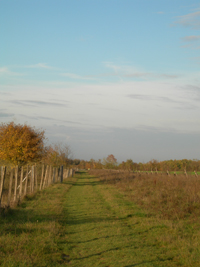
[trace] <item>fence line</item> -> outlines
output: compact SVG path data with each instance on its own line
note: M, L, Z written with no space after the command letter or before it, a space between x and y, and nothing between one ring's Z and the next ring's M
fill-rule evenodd
M54 167L47 165L48 166L42 165L35 165L30 166L30 165L19 167L20 166L11 167L1 166L0 171L1 176L0 177L0 208L5 207L9 207L14 205L18 203L28 194L32 194L38 191L44 189L54 183L60 182L61 184L63 181L63 179L67 179L69 177L73 177L75 171L72 169L63 168L63 166L58 167Z

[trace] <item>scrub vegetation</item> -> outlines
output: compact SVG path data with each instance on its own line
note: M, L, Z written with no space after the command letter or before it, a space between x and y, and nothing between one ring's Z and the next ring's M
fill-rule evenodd
M199 183L193 175L191 183L185 184L186 180L174 182L175 177L136 176L132 173L127 172L105 171L96 171L91 171L92 176L85 172L79 172L73 177L66 179L63 184L55 184L36 194L27 196L20 206L10 210L0 218L0 266L71 266L76 267L85 266L90 267L99 266L110 267L153 266L157 267L190 266L199 267L200 257L200 224L198 209L184 210L185 204L180 207L181 212L176 208L182 203L189 203L189 199L185 201L193 190L191 184L196 182L196 198L190 199L198 204L197 196ZM177 205L168 206L170 201L166 203L165 193L169 190L168 196L177 197ZM161 196L164 202L155 203ZM181 195L185 193L189 192L185 199ZM155 190L155 197L151 196ZM161 192L158 196L159 186ZM160 204L163 208L158 209ZM181 192L176 191L181 188Z
M108 183L116 186L120 190L124 192L129 199L151 214L151 212L155 216L164 219L169 219L176 220L185 219L193 221L198 221L200 217L200 176L190 175L168 175L160 173L154 174L144 172L136 173L126 171L104 170L91 170L90 174L98 176L102 182Z

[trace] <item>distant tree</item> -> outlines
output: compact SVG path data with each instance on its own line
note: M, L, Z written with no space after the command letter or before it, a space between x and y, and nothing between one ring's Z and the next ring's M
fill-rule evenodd
M103 160L105 168L111 169L117 166L117 159L113 156L115 155L112 154L108 155L106 159Z
M89 162L90 166L89 168L92 169L94 169L96 165L95 162L95 161L92 157Z
M100 159L96 161L95 164L95 168L98 169L102 169L103 166L102 163L101 159Z
M122 170L126 169L126 165L124 161L122 161L118 166L118 168Z
M51 145L47 147L46 148L46 154L44 158L44 162L47 164L55 166L64 165L64 166L71 165L73 164L73 160L71 159L70 158L72 154L70 149L68 145L66 144L60 143L56 143L58 144Z
M74 159L73 162L74 165L79 165L80 163L80 159Z
M22 165L28 162L35 162L41 160L44 154L45 149L44 146L44 139L45 141L44 131L38 130L29 126L25 124L24 125L16 124L13 121L9 123L2 123L0 126L0 159L5 162L14 165Z
M125 163L126 169L130 171L134 169L134 161L133 163L132 159L127 159L127 161Z
M80 163L78 167L80 168L78 169L85 169L86 167L86 161L82 160L80 160Z

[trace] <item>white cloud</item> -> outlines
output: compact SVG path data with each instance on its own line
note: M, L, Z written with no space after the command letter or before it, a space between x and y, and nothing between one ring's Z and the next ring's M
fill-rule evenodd
M23 74L22 73L18 73L16 72L10 71L8 67L1 67L0 70L0 75L5 76L5 75L10 76L22 76Z
M7 67L3 67L1 68L0 69L0 73L7 73L8 72L8 68Z
M72 79L81 80L90 80L93 78L89 76L82 76L72 73L63 73L59 75L64 76Z
M37 64L26 66L28 68L33 68L46 69L52 69L52 67L47 65L46 63L39 63Z
M173 79L178 77L178 75L171 74L165 73L155 73L141 70L132 66L122 65L116 65L111 62L104 62L106 68L113 70L113 72L111 73L106 73L101 76L118 76L124 78L141 78L146 80L155 79L164 79L162 78L169 79Z
M103 75L106 76L115 76L131 78L132 77L144 78L145 77L151 75L151 73L145 72L142 71L137 68L133 67L134 66L121 65L117 65L111 62L104 62L105 67L114 71L111 73L107 73Z
M200 132L200 124L196 123L199 119L200 108L196 100L199 96L197 84L192 83L183 89L183 83L178 80L168 82L164 79L161 81L129 81L98 84L83 84L77 83L72 86L67 83L60 89L55 83L52 85L48 84L29 87L27 86L17 86L13 85L12 96L1 96L0 100L2 109L8 108L7 112L21 118L20 114L25 114L29 117L31 123L31 117L37 118L35 123L44 125L42 118L50 118L45 121L45 125L52 125L56 120L66 126L71 122L76 122L73 127L79 127L83 129L105 128L112 127L128 128L138 127L142 124L148 127L152 127L172 129L181 132ZM59 100L68 101L69 105L65 105ZM6 86L2 86L4 91L9 91ZM51 100L54 94L54 101Z

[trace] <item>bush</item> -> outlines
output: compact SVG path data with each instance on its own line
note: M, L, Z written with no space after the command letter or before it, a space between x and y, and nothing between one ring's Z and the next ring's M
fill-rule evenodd
M34 162L38 161L43 157L44 153L44 139L45 141L44 131L37 130L25 124L24 125L16 124L13 121L9 123L2 123L0 126L0 160L13 165L23 165L29 162Z

